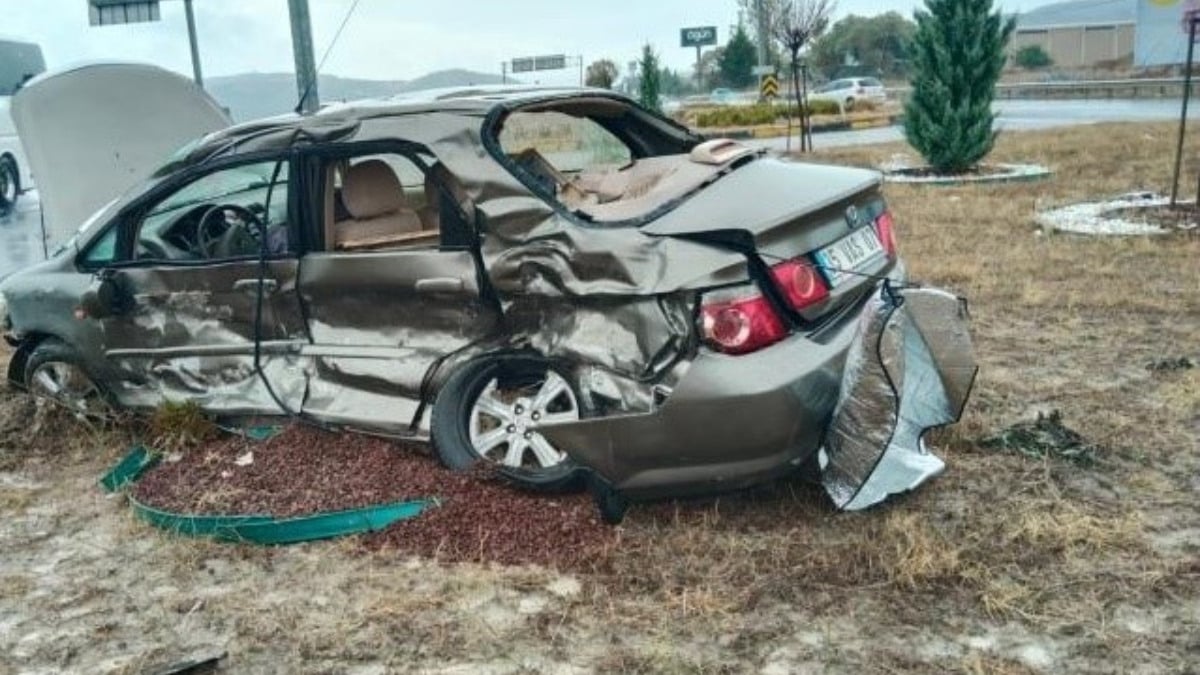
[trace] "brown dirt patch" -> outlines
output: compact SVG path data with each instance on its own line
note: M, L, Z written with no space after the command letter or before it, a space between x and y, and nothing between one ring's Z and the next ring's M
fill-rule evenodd
M164 461L133 486L133 495L145 504L176 512L211 515L258 514L283 518L435 497L443 502L440 507L365 538L368 547L453 562L495 562L505 564L537 564L563 569L589 564L609 550L615 541L617 531L600 523L588 495L540 495L521 492L487 472L455 473L444 468L419 448L359 434L337 434L295 424L269 440L258 442L231 435L180 453L177 461Z

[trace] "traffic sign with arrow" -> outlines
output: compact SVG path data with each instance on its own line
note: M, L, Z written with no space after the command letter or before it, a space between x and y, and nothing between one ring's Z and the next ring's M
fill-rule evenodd
M771 73L761 76L760 83L760 94L763 98L770 99L777 98L779 94L779 83L775 74Z

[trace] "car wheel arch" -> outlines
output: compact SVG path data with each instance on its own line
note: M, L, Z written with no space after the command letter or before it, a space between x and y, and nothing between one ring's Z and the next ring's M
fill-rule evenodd
M10 384L22 390L26 389L25 374L29 358L37 347L48 339L55 339L65 342L61 337L45 332L32 332L25 335L13 346L17 347L10 358L6 376Z
M459 363L448 374L433 399L431 419L431 440L435 453L445 466L457 470L465 469L468 465L467 454L475 456L469 463L474 464L480 458L466 449L470 443L464 415L479 394L478 380L481 374L503 362L516 373L524 369L546 368L560 375L569 387L581 418L590 416L590 407L580 394L580 384L576 370L569 362L544 355L534 350L501 349L481 353ZM582 469L569 459L562 464L543 472L531 472L511 469L498 463L490 466L499 474L523 489L542 492L569 492L581 488Z

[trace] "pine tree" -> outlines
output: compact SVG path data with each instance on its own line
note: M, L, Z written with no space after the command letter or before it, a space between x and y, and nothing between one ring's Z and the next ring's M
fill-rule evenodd
M967 172L992 150L996 136L992 108L995 87L1005 63L1004 48L1015 27L1015 20L993 10L992 0L925 0L925 10L914 13L917 26L910 55L912 92L905 108L905 136L936 173L949 175Z
M651 110L657 111L661 110L660 89L660 71L658 58L650 45L646 44L643 48L639 67L640 75L639 100L641 105Z
M719 68L722 82L727 86L739 89L752 85L754 80L753 68L757 60L757 51L753 42L741 24L738 24L722 54L719 63Z

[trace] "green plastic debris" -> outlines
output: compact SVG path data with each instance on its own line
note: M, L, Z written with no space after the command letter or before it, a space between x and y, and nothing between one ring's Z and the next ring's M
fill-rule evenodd
M276 545L318 540L380 530L398 521L418 516L426 510L440 505L439 500L432 498L386 504L350 510L319 513L301 517L279 518L269 515L205 515L176 513L145 505L129 494L129 499L137 516L156 527L185 536L208 537L223 541L247 542L265 545ZM142 446L136 446L119 464L102 477L100 483L108 492L115 492L133 483L159 460L159 455Z
M134 446L130 453L125 457L111 470L102 477L100 481L101 486L108 492L114 492L134 482L147 470L156 464L160 458L158 454L151 451L143 446Z
M162 529L187 536L210 537L224 541L247 542L266 545L276 545L318 540L384 529L394 522L419 515L426 509L437 505L436 500L423 500L397 503L344 511L320 513L302 517L279 519L264 515L243 515L213 516L180 514L153 508L131 498L135 513L144 520Z

